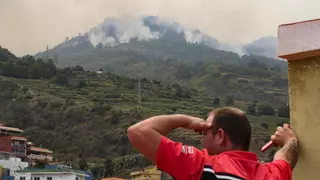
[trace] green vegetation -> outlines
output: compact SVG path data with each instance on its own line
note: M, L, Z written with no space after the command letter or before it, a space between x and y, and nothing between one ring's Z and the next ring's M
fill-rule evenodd
M248 55L240 56L234 53L210 48L203 44L199 44L187 43L182 34L177 34L173 32L169 32L162 37L158 39L147 41L137 41L133 40L128 43L121 44L115 47L103 47L93 48L89 41L79 41L88 37L83 36L76 37L69 41L64 42L52 49L37 55L39 57L50 57L55 58L55 53L60 58L54 60L59 68L80 65L86 69L94 71L101 68L107 72L112 72L119 75L131 77L136 77L140 74L144 77L151 80L156 80L166 84L178 84L187 87L191 87L210 96L216 96L225 98L231 95L235 100L248 101L252 101L256 100L263 102L267 101L271 104L277 104L286 103L287 99L288 84L287 77L287 62L259 56ZM71 42L79 42L75 45Z
M143 119L154 115L180 113L198 116L205 118L213 108L228 105L235 106L248 111L253 130L251 150L257 153L261 160L267 160L272 156L268 153L261 154L260 148L269 140L269 136L273 133L277 125L288 121L288 109L286 105L287 93L287 83L284 69L267 65L257 60L251 60L247 63L229 63L208 62L192 65L184 65L184 62L173 60L166 60L168 64L161 64L155 73L161 79L143 78L141 82L142 103L140 107L137 106L137 80L107 72L101 74L85 70L80 66L64 68L57 68L51 60L45 61L28 56L19 59L4 49L0 48L0 119L9 125L24 129L25 136L34 142L54 151L55 160L59 162L70 163L76 168L90 169L95 176L102 176L102 171L108 176L113 175L127 177L131 170L148 165L150 162L138 155L131 146L126 135L126 129L131 125ZM173 139L199 147L201 136L185 130L177 130L169 134ZM175 80L170 84L160 80L170 76ZM168 76L162 72L169 72ZM108 169L111 165L113 169ZM213 93L204 93L209 91Z

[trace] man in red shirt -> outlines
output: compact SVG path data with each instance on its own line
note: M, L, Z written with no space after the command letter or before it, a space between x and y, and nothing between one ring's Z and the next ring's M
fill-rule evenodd
M140 122L128 128L128 136L132 145L146 157L156 164L158 168L166 172L177 180L212 180L216 179L233 180L292 180L292 171L298 159L298 141L294 132L290 129L288 124L284 124L283 127L278 127L276 133L270 137L274 145L283 147L275 153L273 162L263 164L259 162L257 155L248 151L250 145L251 135L251 126L244 112L239 109L230 107L224 107L212 111L206 121L199 118L180 114L155 116ZM165 137L171 131L179 127L191 129L204 135L201 141L204 149L200 150L194 147L175 142Z

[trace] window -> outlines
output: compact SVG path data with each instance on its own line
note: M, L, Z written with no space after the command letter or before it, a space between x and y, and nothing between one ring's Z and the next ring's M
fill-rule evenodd
M34 177L34 180L40 180L40 177Z
M3 171L4 173L3 174L7 176L10 176L10 169L5 169L4 167Z
M20 142L18 141L13 141L13 145L20 145Z
M52 177L47 177L47 180L52 180Z
M20 177L20 180L26 180L26 177Z

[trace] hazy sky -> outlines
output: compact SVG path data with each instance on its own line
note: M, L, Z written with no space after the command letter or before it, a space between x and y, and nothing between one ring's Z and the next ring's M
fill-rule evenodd
M84 32L102 21L106 17L125 15L157 15L177 21L187 26L199 29L211 35L219 40L231 43L246 43L265 35L277 35L277 25L289 22L320 18L320 1L314 0L0 0L0 45L7 48L17 55L20 56L28 53L33 54L39 51L45 50L47 43L51 47L63 41L67 36L71 37Z

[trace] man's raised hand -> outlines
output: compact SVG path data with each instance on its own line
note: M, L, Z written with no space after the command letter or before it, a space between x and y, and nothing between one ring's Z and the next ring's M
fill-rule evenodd
M189 122L187 126L184 128L188 129L193 130L198 133L202 135L203 134L207 131L206 130L211 128L212 126L212 124L207 122L204 120L200 118L194 117L189 117Z
M271 139L276 146L280 146L281 147L285 145L286 143L292 139L296 139L297 138L294 132L290 129L289 124L285 123L281 128L281 126L277 127L277 129L274 135L271 136Z

